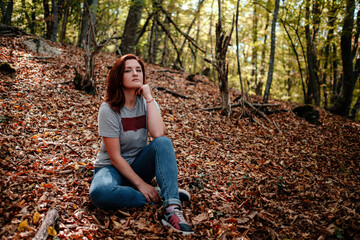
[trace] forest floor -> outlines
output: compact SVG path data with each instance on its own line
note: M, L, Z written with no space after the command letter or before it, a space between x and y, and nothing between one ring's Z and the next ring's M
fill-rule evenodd
M183 203L183 211L196 232L187 239L360 239L360 123L333 115L319 108L321 125L313 125L289 111L269 115L270 123L247 107L244 115L241 107L234 108L231 118L222 117L218 111L198 111L204 108L220 106L219 88L205 77L196 76L197 82L188 82L186 73L171 72L167 69L147 64L147 79L160 106L167 129L167 135L174 143L179 169L179 185L193 194L191 202ZM35 236L49 209L56 207L59 211L59 218L55 229L56 239L175 239L184 237L162 226L159 220L163 208L159 205L147 206L142 209L123 209L116 211L103 211L92 206L88 194L93 172L93 161L99 148L100 141L97 131L97 112L104 96L105 80L108 70L116 60L116 55L101 53L97 58L97 77L100 89L98 95L91 95L75 90L72 83L64 83L73 79L75 67L78 71L84 71L83 51L71 46L53 45L64 52L60 55L52 55L47 58L27 49L23 42L27 37L0 37L0 62L10 62L17 70L17 74L0 74L0 193L0 239L29 239ZM279 104L278 109L290 109L298 104L270 99L271 104ZM154 88L163 87L190 97L186 100ZM261 97L249 96L248 101L261 103ZM239 91L231 89L231 100L239 96Z

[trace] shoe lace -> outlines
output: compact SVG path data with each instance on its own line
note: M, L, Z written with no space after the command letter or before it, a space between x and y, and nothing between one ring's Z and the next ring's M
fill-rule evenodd
M180 220L181 223L187 223L183 215L183 211L176 209L174 209L174 214L176 214Z

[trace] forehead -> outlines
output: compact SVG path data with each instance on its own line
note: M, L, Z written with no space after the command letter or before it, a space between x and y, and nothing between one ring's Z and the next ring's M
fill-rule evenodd
M141 66L139 62L135 59L128 59L130 60L126 60L125 64L125 68L130 68L137 67L141 68Z

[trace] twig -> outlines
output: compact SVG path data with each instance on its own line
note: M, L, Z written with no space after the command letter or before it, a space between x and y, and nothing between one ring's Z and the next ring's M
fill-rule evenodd
M175 80L175 78L171 76L164 74L160 74L163 76L169 78L173 80Z
M273 120L273 123L281 135L282 135L282 132L279 128L276 122Z
M209 108L199 109L199 111L213 111L220 110L221 108L221 106L217 106L219 107L215 107ZM232 103L231 108L235 108L244 105L241 103L235 103L237 104L233 104Z
M73 80L69 81L59 82L52 83L53 85L62 84L69 84L73 82Z
M265 129L269 131L271 130L268 128L263 124L255 118L255 116L252 117L252 118L255 123L256 123Z
M164 72L171 73L179 74L183 74L183 72L170 70L157 70L152 72L155 72L153 73L159 72L160 73Z
M204 62L205 61L209 63L215 67L217 69L218 69L218 65L211 60L206 58L204 58Z
M69 148L81 158L83 157L79 154L67 144L64 144Z
M73 170L69 169L70 170L65 170L58 172L61 174L68 174L73 172Z
M191 97L189 97L175 92L168 89L164 87L156 87L154 88L158 90L162 91L161 90L171 94L176 97L184 98L185 99L194 99Z
M265 118L268 122L272 124L272 123L263 112L254 107L251 103L245 100L243 100L245 104L254 110L260 115Z

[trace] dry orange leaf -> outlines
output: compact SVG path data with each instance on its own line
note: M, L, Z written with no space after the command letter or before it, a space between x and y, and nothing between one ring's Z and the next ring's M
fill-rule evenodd
M39 212L36 211L33 216L33 223L36 224L39 220L41 216L39 213Z
M21 232L27 230L28 226L28 222L27 219L23 221L19 224L18 229L18 231Z
M57 231L52 227L50 225L47 229L48 234L53 237L55 237L57 235Z

